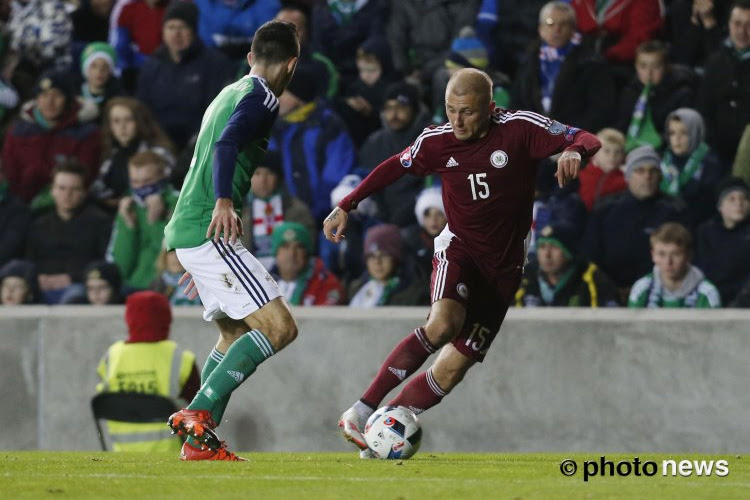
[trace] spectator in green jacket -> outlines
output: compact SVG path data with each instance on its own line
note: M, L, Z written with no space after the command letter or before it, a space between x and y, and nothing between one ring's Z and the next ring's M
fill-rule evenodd
M177 193L168 185L166 177L166 165L163 157L153 151L147 150L136 154L129 160L128 169L131 195L121 199L111 241L108 258L118 266L123 279L125 292L147 289L157 276L156 260L161 250L164 236L164 229L177 202Z
M652 259L654 264L654 270L634 283L629 296L628 307L641 308L716 308L721 307L720 295L717 288L706 278L701 270L691 264L693 253L693 241L690 232L679 223L669 222L660 226L650 237Z

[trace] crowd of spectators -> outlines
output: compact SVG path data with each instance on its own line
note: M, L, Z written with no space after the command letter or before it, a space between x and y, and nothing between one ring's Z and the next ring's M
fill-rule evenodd
M217 0L0 0L0 124L3 128L0 173L0 304L118 304L135 291L156 290L176 305L197 304L182 293L180 262L163 246L163 234L189 166L203 112L222 87L248 71L246 56L256 27L275 17L296 24L303 46L294 79L279 100L279 117L271 133L268 151L255 172L243 213L244 243L274 276L291 305L428 305L433 241L446 224L438 179L407 176L361 204L350 218L346 241L335 246L320 236L323 217L380 162L408 146L426 126L445 122L442 98L447 80L458 68L473 67L486 71L494 80L494 100L499 106L532 111L597 134L603 145L574 183L561 189L555 184L553 158L540 164L528 263L516 300L517 306L750 307L750 0L519 1L509 0L264 0L229 2Z

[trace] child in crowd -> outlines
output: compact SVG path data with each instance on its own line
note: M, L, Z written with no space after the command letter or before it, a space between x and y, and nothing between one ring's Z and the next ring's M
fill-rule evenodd
M652 259L654 264L653 271L635 282L630 292L628 303L628 307L639 308L716 308L721 307L720 295L716 287L706 278L701 270L691 264L693 248L693 241L690 232L679 223L668 222L660 226L650 237Z
M718 157L705 142L705 128L703 118L696 110L689 108L679 108L668 115L665 126L667 142L660 165L662 176L660 187L661 191L672 196L679 196L686 202L691 222L694 227L711 217L715 211L714 194L715 187L723 175L723 168Z
M37 279L37 274L33 263L21 260L11 260L0 269L0 304L8 306L39 303L40 294Z
M368 135L378 129L380 125L379 111L382 107L387 87L397 79L392 66L390 51L387 40L380 38L372 38L361 45L356 52L356 64L358 72L358 78L347 87L336 108L346 123L352 138L357 146L361 146Z
M86 300L84 303L95 305L122 304L121 287L121 280L119 271L116 265L102 260L91 263L87 268L84 274L85 278Z
M364 257L367 271L366 275L353 283L350 288L350 307L369 308L378 306L389 305L392 297L403 288L406 283L400 273L400 265L403 258L403 240L398 226L391 224L383 224L370 228L367 232L364 245L365 250Z
M117 95L121 95L122 91L119 80L115 75L116 57L114 49L108 44L104 42L94 42L87 45L81 55L81 69L83 80L80 86L80 97L95 104L97 113L96 118L100 116L101 110L109 99Z
M114 97L108 101L105 107L102 123L102 154L103 162L100 168L98 177L92 187L92 195L105 207L115 211L121 198L126 195L129 188L128 162L133 155L140 151L150 150L161 156L165 162L166 176L170 173L175 161L173 145L144 104L132 97Z
M650 40L639 45L636 51L635 67L636 75L621 93L617 124L617 128L626 133L626 153L646 143L658 150L662 147L664 134L663 125L668 114L677 108L691 105L694 101L696 81L695 75L687 68L670 64L668 58L668 48L664 42L657 40Z
M627 185L622 168L625 157L625 136L617 130L612 128L606 128L599 131L597 135L602 144L601 148L594 156L585 168L579 172L579 194L588 211L592 210L595 205L605 197L625 190Z
M166 163L162 157L153 151L140 151L130 159L128 166L131 195L121 198L110 246L110 258L120 269L126 291L141 290L147 289L156 277L155 261L163 245L165 227L175 207L178 195L166 180Z

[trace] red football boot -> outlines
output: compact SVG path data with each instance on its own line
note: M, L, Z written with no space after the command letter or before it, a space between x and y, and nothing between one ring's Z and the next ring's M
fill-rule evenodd
M213 449L207 448L203 449L197 448L186 442L183 445L180 456L180 460L211 460L234 461L247 461L247 459L238 456L234 453L228 451L225 443L222 441L218 449Z
M217 450L222 447L222 443L212 429L216 428L216 424L212 418L209 410L195 410L183 409L170 416L168 423L173 432L179 435L184 435L191 436L203 445L213 450Z

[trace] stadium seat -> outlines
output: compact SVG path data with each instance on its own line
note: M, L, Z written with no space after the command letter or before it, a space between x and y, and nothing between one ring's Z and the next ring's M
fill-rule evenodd
M164 423L165 427L170 415L179 409L173 400L163 396L131 392L106 392L95 395L90 402L102 450L111 452L111 447L102 420L110 420L131 423Z

